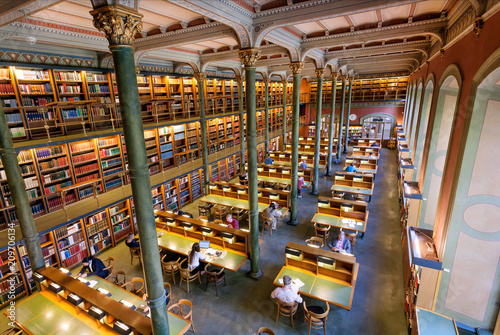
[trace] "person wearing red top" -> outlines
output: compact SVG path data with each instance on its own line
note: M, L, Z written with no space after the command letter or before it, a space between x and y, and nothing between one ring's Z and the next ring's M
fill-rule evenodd
M301 195L304 189L303 188L305 183L304 178L305 177L300 177L298 180L298 185L297 190L298 188L299 195Z
M226 217L225 224L229 225L230 226L235 229L239 229L239 224L237 220L232 218L232 215L230 214L229 213Z

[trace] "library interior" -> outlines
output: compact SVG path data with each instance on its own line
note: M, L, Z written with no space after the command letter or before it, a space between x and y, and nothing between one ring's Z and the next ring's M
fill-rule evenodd
M0 334L190 334L421 334L500 335L500 208L500 175L495 172L500 163L500 149L495 140L500 123L500 0L6 0L0 2L0 324Z

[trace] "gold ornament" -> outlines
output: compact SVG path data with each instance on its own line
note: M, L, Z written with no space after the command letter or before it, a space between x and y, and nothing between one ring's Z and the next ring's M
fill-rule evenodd
M113 7L109 6L107 7L102 7L90 12L90 14L94 16L93 24L98 30L104 32L109 42L110 46L115 45L132 45L135 39L135 34L141 31L143 27L141 19L142 19L142 15L134 11L128 10L118 7Z
M246 67L254 67L256 63L260 58L262 52L258 49L244 49L239 51L239 56L242 62L245 66Z

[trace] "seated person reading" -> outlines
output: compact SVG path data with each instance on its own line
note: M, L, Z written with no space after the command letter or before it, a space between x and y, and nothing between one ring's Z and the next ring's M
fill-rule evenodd
M269 218L271 221L273 230L276 230L277 219L281 217L282 216L281 212L277 210L277 204L273 202L274 203L271 203L269 207L264 210L263 216Z
M332 251L344 252L348 253L352 253L352 249L350 240L346 237L344 232L342 231L341 231L338 236L337 243L336 241L335 245L329 244L329 247L331 247Z
M192 245L192 249L189 251L188 256L188 268L191 272L191 274L195 274L201 271L201 275L202 275L206 272L203 271L205 264L199 261L202 260L206 257L205 253L200 251L200 247L198 242L197 244L197 242Z
M80 272L77 276L76 278L82 277L83 278L94 275L103 278L103 279L109 276L109 270L105 269L105 265L104 264L100 259L89 256L91 257L86 257L82 260L83 266Z
M283 282L284 286L276 288L271 294L271 297L279 300L286 303L302 303L303 299L301 297L298 293L298 288L292 284L292 278L288 275L283 276Z
M303 169L307 169L308 167L306 161L307 160L303 160L299 165L299 168Z
M275 162L274 161L270 156L267 156L267 157L264 162L265 162L266 165L271 165Z
M353 163L352 163L344 169L345 171L350 172L357 172L357 170Z
M235 229L239 229L239 224L237 220L233 218L231 214L228 214L226 217L225 224L230 226Z
M248 176L246 171L244 171L239 175L239 179L240 183L245 182L248 180Z
M134 235L133 233L129 233L126 241L125 242L126 245L130 248L136 248L140 247L139 239L137 238L134 239Z

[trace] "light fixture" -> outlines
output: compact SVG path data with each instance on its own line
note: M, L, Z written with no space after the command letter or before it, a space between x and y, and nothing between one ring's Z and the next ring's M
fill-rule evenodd
M79 296L74 293L69 293L67 297L67 301L76 306L80 305L83 301L83 299Z
M88 314L92 317L98 320L102 320L103 319L105 315L105 311L94 305L92 305L89 309Z
M120 321L116 320L114 324L113 325L113 330L119 334L124 335L128 335L133 333L133 331L131 327Z
M96 289L98 290L96 291L98 291L103 294L109 297L111 296L111 293L105 289L100 287Z

